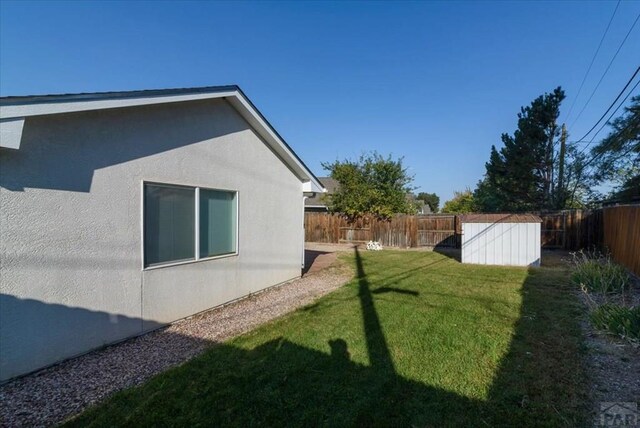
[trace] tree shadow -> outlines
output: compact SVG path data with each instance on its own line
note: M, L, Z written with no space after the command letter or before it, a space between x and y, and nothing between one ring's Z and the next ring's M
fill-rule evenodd
M143 386L118 393L104 405L90 411L70 422L72 426L154 425L312 426L585 426L583 379L579 357L580 351L579 326L576 321L579 311L562 271L542 274L541 268L530 268L521 290L521 308L507 352L502 356L485 399L473 398L409 378L398 372L376 304L376 296L392 293L410 300L423 293L390 286L373 288L356 247L355 258L357 295L369 365L357 362L351 354L349 344L353 337L333 337L326 343L328 352L299 345L290 337L267 337L253 348L233 343L217 344L190 362L154 378Z

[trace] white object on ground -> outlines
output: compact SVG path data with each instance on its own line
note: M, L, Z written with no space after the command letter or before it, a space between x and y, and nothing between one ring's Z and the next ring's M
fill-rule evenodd
M367 250L379 251L383 249L382 245L377 241L369 241L366 246Z

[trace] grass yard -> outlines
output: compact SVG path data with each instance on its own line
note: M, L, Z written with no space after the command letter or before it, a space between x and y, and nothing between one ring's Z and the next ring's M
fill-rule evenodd
M439 253L397 251L367 252L342 255L341 262L354 266L355 277L350 283L313 304L208 351L186 364L157 376L143 386L118 393L107 402L70 421L69 425L224 426L293 426L343 425L388 426L587 426L587 410L584 372L581 365L580 306L571 290L566 269L558 266L529 269L464 265Z

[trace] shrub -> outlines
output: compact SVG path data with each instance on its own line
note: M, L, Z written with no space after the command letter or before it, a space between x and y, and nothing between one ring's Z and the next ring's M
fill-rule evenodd
M605 256L597 252L580 251L572 254L573 258L574 270L572 277L573 281L589 292L596 292L605 294L614 293L621 293L629 287L630 283L630 277L625 268L611 261L610 256Z
M591 314L591 320L595 328L607 331L611 333L632 341L636 341L640 340L640 306L632 308L610 304L605 304L596 308Z

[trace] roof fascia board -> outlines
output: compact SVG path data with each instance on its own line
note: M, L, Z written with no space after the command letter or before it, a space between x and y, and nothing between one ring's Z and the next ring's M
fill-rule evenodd
M229 97L238 95L238 91L227 91L223 92L216 92L197 94L189 94L170 96L163 95L147 97L119 99L110 99L79 101L57 101L32 104L21 104L0 106L0 119L10 119L20 117L26 117L44 115L69 113L94 110L140 106L164 103L180 102L214 98Z

